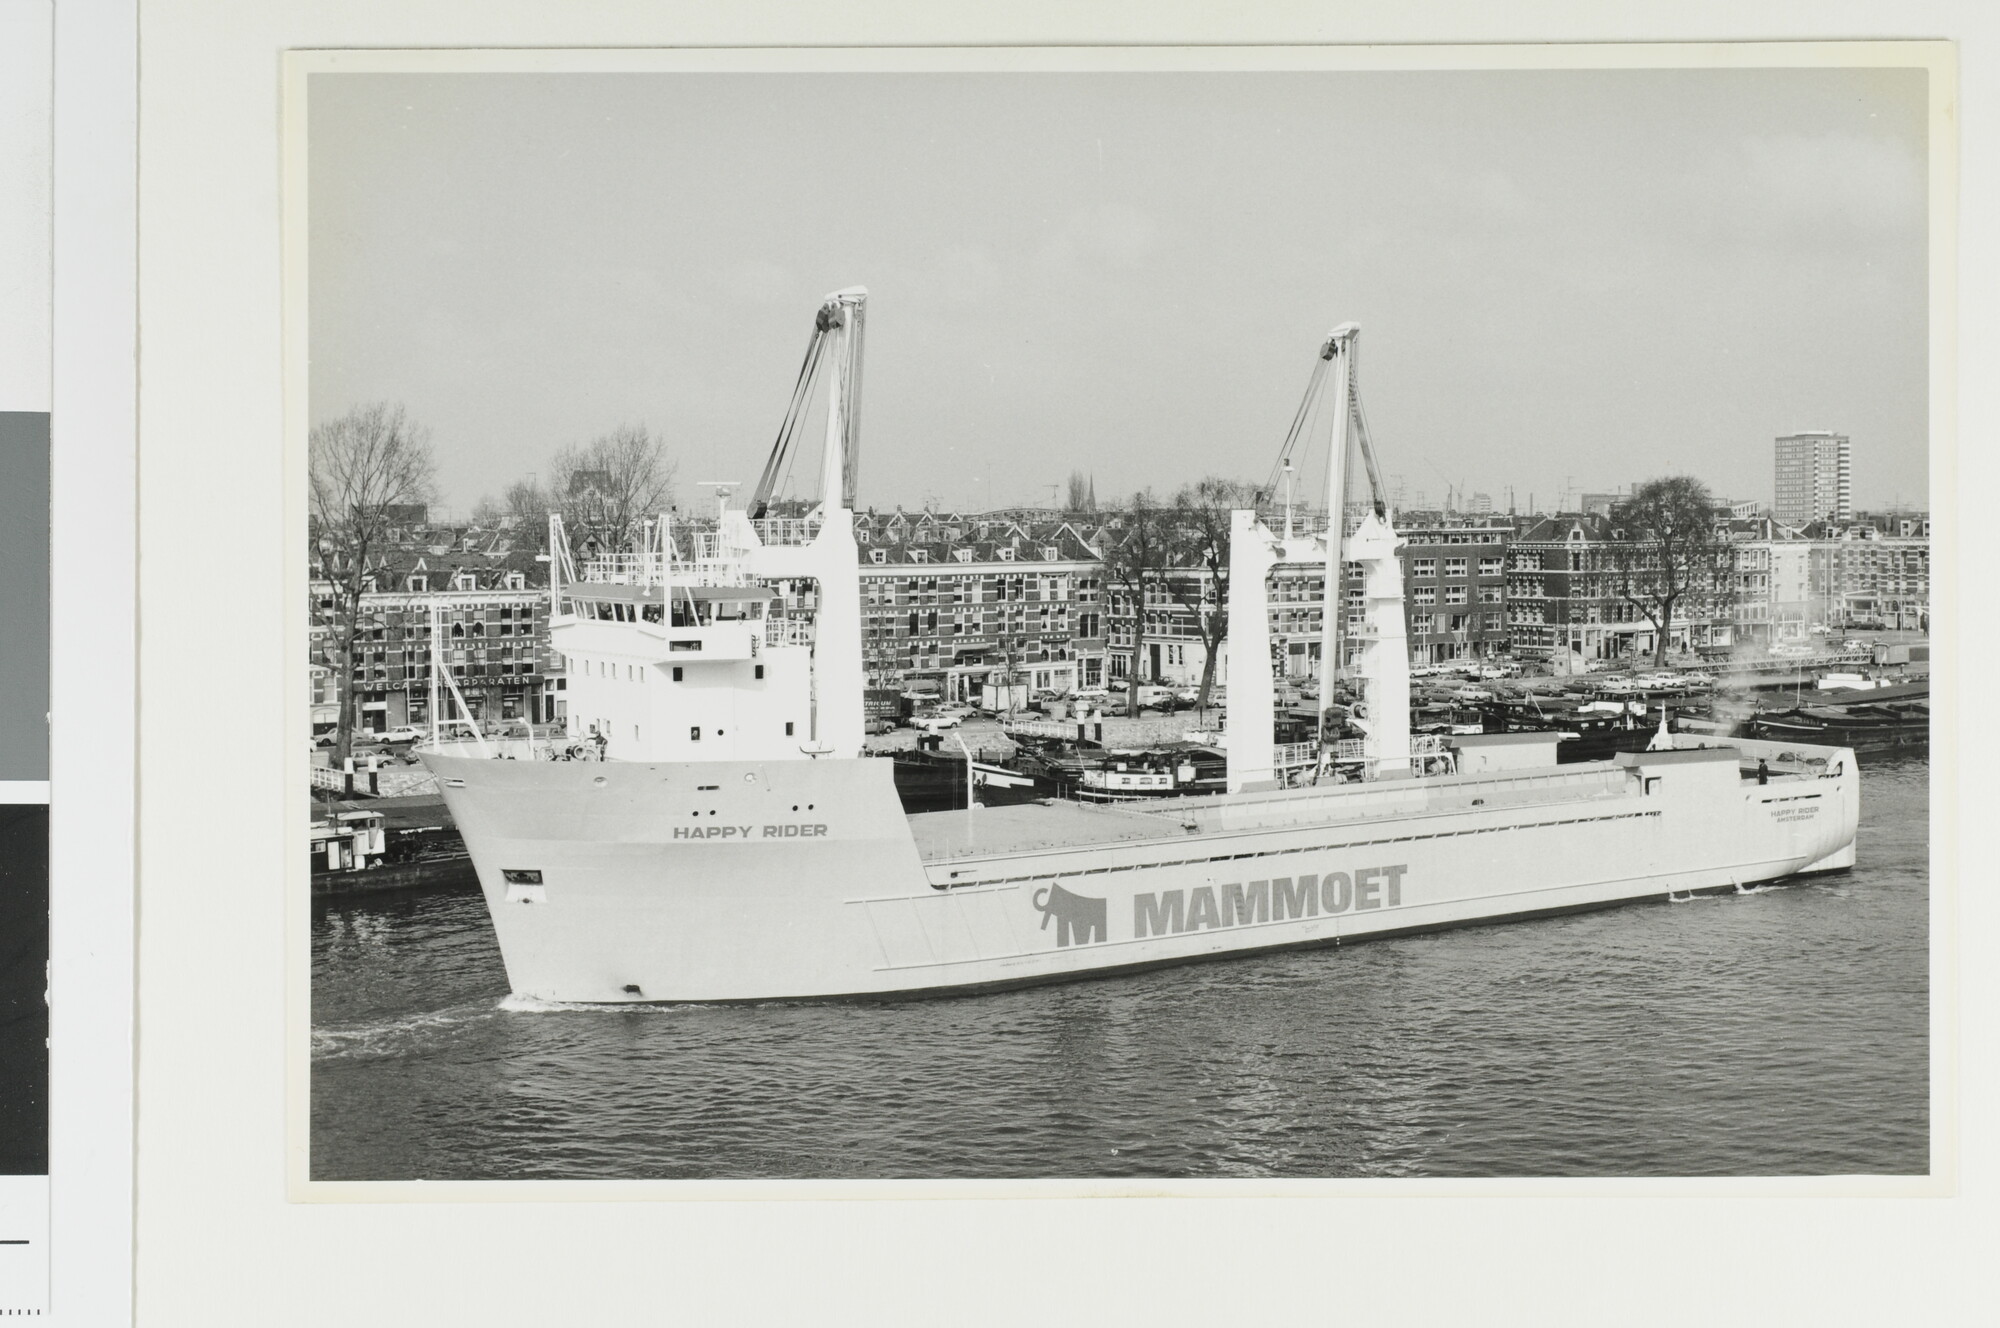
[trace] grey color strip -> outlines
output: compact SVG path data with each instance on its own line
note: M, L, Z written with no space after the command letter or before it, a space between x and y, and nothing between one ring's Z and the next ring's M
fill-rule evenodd
M50 416L46 413L0 412L0 780L48 781L48 720L50 687Z

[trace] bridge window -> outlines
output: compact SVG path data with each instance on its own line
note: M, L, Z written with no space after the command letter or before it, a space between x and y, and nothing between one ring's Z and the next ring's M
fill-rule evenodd
M690 741L697 742L701 740L701 728L698 726L692 726L690 730Z

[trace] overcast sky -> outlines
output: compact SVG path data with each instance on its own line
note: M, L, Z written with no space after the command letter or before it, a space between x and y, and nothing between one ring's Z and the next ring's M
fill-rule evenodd
M434 432L444 502L462 508L545 464L554 449L631 421L661 432L679 459L684 503L698 480L755 480L784 411L820 295L849 284L869 287L861 484L862 504L984 507L1041 500L1075 467L1094 473L1100 498L1219 473L1260 481L1270 469L1327 329L1349 319L1363 325L1362 392L1386 471L1437 503L1448 483L1548 509L1563 488L1600 491L1665 473L1694 473L1723 496L1770 500L1774 436L1811 428L1851 435L1857 505L1923 504L1927 479L1924 75L1920 70L1588 73L312 75L310 107L311 411L317 421L369 400L400 401Z

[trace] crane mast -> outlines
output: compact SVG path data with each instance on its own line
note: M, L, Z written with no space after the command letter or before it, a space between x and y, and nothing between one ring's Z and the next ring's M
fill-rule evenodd
M1364 731L1359 758L1364 778L1393 777L1410 773L1409 667L1398 537L1357 385L1358 323L1343 323L1322 342L1312 376L1273 473L1273 483L1295 472L1295 456L1322 410L1330 385L1332 398L1326 498L1326 530L1318 537L1294 535L1288 506L1284 536L1272 532L1251 512L1238 512L1233 526L1229 648L1232 703L1228 741L1231 790L1263 786L1284 774L1270 744L1275 715L1265 574L1280 564L1308 564L1322 567L1319 704L1322 716L1343 673L1339 652L1342 614L1341 575L1344 561L1360 565L1364 605L1363 626L1355 636L1355 669L1364 697L1356 722ZM1348 480L1346 461L1350 439L1360 453L1371 493L1367 510L1351 535L1345 533ZM1312 778L1330 778L1336 761L1350 759L1325 732L1323 718Z

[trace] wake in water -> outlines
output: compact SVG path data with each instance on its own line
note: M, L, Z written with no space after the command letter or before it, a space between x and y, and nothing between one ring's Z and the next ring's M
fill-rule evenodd
M311 1030L310 1053L314 1060L398 1055L409 1050L413 1043L432 1038L470 1022L490 1015L491 1011L481 1007L461 1007L412 1015L402 1019L360 1026L315 1028Z
M1734 897L1747 897L1790 890L1800 883L1794 879L1749 884L1735 883L1732 890L1691 891L1681 894L1670 891L1666 897L1668 903L1683 904L1705 901L1715 902Z
M678 1013L702 1007L689 1003L631 1002L563 1002L510 994L493 1007L498 1011L509 1013Z
M509 1013L533 1013L586 1012L610 1008L601 1004L552 1001L510 993L495 1006L496 1010Z

